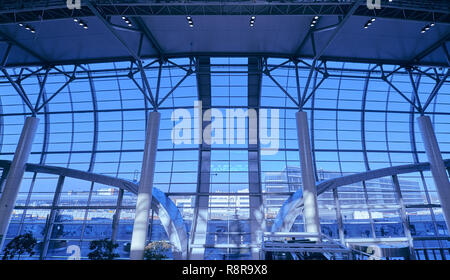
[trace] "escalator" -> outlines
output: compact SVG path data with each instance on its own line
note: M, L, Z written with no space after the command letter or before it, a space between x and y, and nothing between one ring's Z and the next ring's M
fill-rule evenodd
M341 260L352 259L353 251L345 246L322 234L318 235L309 233L296 233L288 232L286 233L265 233L263 236L263 241L261 250L263 259L270 260Z

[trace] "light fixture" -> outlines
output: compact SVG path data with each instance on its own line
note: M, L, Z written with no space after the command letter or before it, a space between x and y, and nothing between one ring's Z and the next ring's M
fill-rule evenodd
M256 17L255 16L251 16L250 21L250 27L253 27L254 26Z
M21 23L17 24L21 27L25 27L23 28L26 29L28 31L29 31L34 34L35 32L36 34L36 29L32 26L28 24Z
M423 27L421 31L422 34L426 32L432 28L430 27L434 27L435 26L435 22L432 22L428 24Z
M133 26L132 25L131 21L125 16L122 16L122 18L129 27Z
M186 16L187 22L188 20L189 27L192 27L190 28L194 27L194 25L193 20L191 16Z
M370 19L365 23L364 28L364 29L368 29L368 27L372 25L376 20L376 18L372 18Z
M319 17L320 16L314 16L310 24L311 27L313 27L317 24Z
M79 26L85 29L88 29L88 27L87 23L82 20L79 18L74 18L74 22L78 23Z

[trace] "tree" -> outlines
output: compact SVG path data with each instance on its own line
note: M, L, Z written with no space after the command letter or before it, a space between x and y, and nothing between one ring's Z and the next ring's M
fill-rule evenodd
M119 245L106 238L104 239L92 241L91 240L89 249L92 251L88 254L88 258L91 260L111 260L115 258L120 256L119 254L115 253L115 250Z
M37 241L30 232L27 232L27 233L20 235L17 236L12 240L8 243L3 252L4 252L3 260L13 259L17 254L19 260L24 253L27 253L30 257L34 255L35 252L33 250L37 243Z
M147 260L159 260L167 258L172 248L172 246L169 242L163 241L155 241L150 243L145 247L144 252L144 259Z

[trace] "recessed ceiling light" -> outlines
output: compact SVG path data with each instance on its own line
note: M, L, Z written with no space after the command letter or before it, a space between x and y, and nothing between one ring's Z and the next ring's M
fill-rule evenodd
M194 23L192 17L190 16L186 16L187 22L188 20L189 27L192 27L190 28L194 27Z

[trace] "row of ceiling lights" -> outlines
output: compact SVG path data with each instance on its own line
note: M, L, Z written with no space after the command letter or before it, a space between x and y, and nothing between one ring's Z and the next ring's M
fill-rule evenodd
M32 33L36 33L36 32L35 28L27 24L26 25L23 23L19 23L19 26L24 27L24 28ZM74 18L74 22L77 22L80 27L81 25L84 29L88 29L87 23L82 20L78 18ZM422 28L421 33L425 33L433 27L436 25L433 21ZM364 29L368 29L376 19L372 18L368 20L364 26ZM190 27L194 27L194 25L193 20L191 16L187 16L186 18ZM319 16L314 16L313 20L311 22L310 26L313 27L316 25L319 18ZM131 27L132 25L131 21L126 17L122 15L122 18L125 22L127 25ZM251 16L250 21L250 26L253 27L255 22L256 17L255 16Z
M372 25L373 21L374 23L376 19L374 18L370 18L372 19L369 19L367 23L364 25L364 29L368 29L369 26Z
M26 25L23 23L19 23L20 28L21 27L25 27L24 28L32 33L36 33L36 32L35 28L30 25L26 24Z
M313 27L315 26L319 18L319 16L314 16L313 20L311 22L310 26Z
M423 27L421 31L422 34L425 33L433 27L436 25L434 24L436 23L432 22L428 24ZM376 19L374 18L370 18L372 19L369 19L367 23L364 25L364 29L368 29L368 27L372 25L373 21L374 23Z
M188 22L189 27L192 27L190 28L194 27L194 23L192 18L191 16L187 16L186 18ZM256 17L255 16L251 16L250 21L250 26L252 27L254 26Z
M257 17L253 16L252 16L250 20L250 27L253 27L255 22L255 18Z
M126 17L124 16L122 16L122 18L129 27L133 26L132 25L131 21Z
M78 18L74 18L74 20L73 18L74 22L79 23L77 24L85 29L88 29L88 27L87 23L82 20Z
M188 22L188 23L191 28L194 27L194 24L191 16L187 16L186 18Z
M421 32L422 34L428 31L430 28L435 26L435 24L436 23L432 22L428 24L422 28Z

